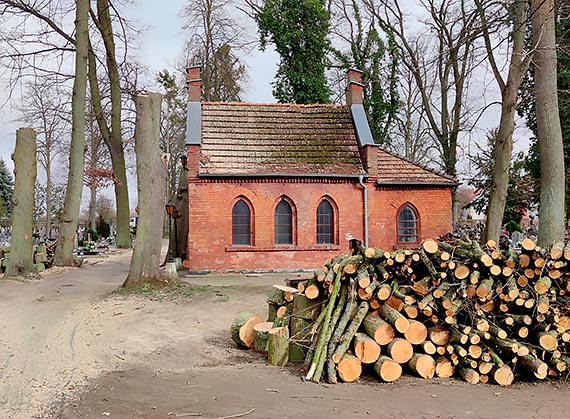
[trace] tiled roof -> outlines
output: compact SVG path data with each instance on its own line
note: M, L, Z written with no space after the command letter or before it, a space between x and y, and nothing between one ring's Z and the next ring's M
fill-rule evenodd
M378 149L378 178L377 182L383 184L388 184L392 183L397 184L415 183L438 184L448 184L452 186L456 185L457 181L448 175L440 174L435 171L390 153L382 149Z
M200 175L263 175L272 174L295 175L299 174L312 175L356 175L364 173L349 109L344 106L319 105L252 104L242 103L202 103L202 127Z

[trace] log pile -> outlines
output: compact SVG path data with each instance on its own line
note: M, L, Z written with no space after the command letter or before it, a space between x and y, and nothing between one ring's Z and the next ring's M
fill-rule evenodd
M313 278L299 284L297 289L274 288L268 299L270 318L274 328L289 327L289 361L304 361L307 380L318 382L356 381L363 371L369 371L385 382L397 380L404 371L424 378L457 376L470 383L495 383L508 386L516 379L541 379L566 375L570 367L570 246L554 246L550 249L539 248L531 239L524 239L520 252L501 252L492 240L483 246L471 241L459 241L448 243L425 240L418 249L387 252L377 248L361 248L358 255L337 257L326 262L322 270L315 273ZM281 348L277 364L284 365Z

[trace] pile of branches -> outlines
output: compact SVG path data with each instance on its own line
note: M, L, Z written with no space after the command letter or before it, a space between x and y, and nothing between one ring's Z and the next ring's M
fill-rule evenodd
M356 381L366 367L384 381L395 381L405 370L425 378L459 376L469 383L492 382L508 386L516 379L543 379L549 376L559 377L568 373L570 365L570 245L541 248L529 239L524 239L520 252L501 252L493 240L481 247L477 242L457 240L450 243L425 240L418 249L387 252L377 248L361 248L358 255L336 257L326 262L322 271L316 272L313 278L299 283L297 293L280 291L289 297L278 304L270 297L270 317L274 327L290 328L289 347L296 342L307 348L305 356L306 379L318 382Z

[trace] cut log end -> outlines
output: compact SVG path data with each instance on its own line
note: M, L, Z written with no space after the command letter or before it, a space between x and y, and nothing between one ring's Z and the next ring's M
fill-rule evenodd
M414 372L421 377L426 379L430 379L434 377L436 368L436 364L434 359L430 355L424 354L414 354L408 363L409 368Z
M428 330L426 326L422 323L418 321L414 320L410 320L408 330L404 334L405 337L411 344L416 345L422 344L427 338L428 334Z
M380 379L385 382L393 382L400 378L402 374L402 369L401 365L393 360L386 356L381 355L378 360L374 364L374 370Z
M514 380L514 374L510 367L505 365L501 365L503 366L498 367L493 374L493 378L498 385L504 386L508 386L512 384Z
M435 254L438 250L438 244L435 240L431 239L426 239L422 244L423 249L428 253L433 254Z
M362 367L361 362L358 358L353 355L349 354L345 354L340 361L337 366L337 370L338 374L342 381L347 382L353 382L357 380L360 376L362 372Z
M412 345L406 340L401 338L395 338L387 347L387 354L396 362L403 364L408 362L412 357L414 353Z
M379 356L381 351L380 346L376 341L367 335L363 333L356 333L354 339L354 354L361 362L365 364L369 364L373 363L377 360Z

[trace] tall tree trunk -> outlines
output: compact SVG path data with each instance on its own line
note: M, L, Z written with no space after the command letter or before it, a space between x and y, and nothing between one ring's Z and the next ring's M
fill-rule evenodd
M12 222L12 230L10 252L10 257L6 269L5 278L18 276L29 277L35 275L35 269L33 257L32 231L33 225L34 191L37 171L36 158L36 132L30 128L22 128L17 130L15 151L13 155L15 170L15 183L13 197Z
M54 261L55 265L60 266L72 265L74 261L73 253L81 201L84 167L84 159L86 148L85 130L86 126L86 98L87 66L89 47L88 22L89 0L76 0L76 51L75 74L72 98L72 134L70 150L69 172L62 220L59 226L59 234Z
M137 170L138 208L139 219L134 249L128 276L123 285L125 286L144 281L156 279L160 277L162 217L164 212L163 201L156 198L163 196L166 185L165 169L161 160L159 144L160 128L161 94L151 93L147 95L138 95L135 101L137 113L136 117L135 146Z
M555 32L555 0L531 0L533 35L534 42L537 46L534 57L535 73L535 90L537 127L541 172L538 244L542 246L550 246L556 241L564 241L565 177L563 142L559 115L557 89L557 58Z
M477 0L477 4L482 21L482 27L489 60L502 95L500 124L495 143L494 157L495 165L493 169L490 195L485 230L483 237L484 242L492 239L498 242L501 233L509 181L509 175L513 144L513 135L517 102L518 102L518 92L522 79L528 68L530 61L529 57L523 59L525 40L526 23L528 18L528 4L526 0L514 0L514 8L513 31L512 35L513 45L511 53L508 76L506 84L503 80L495 61L488 31L488 27L482 4Z

